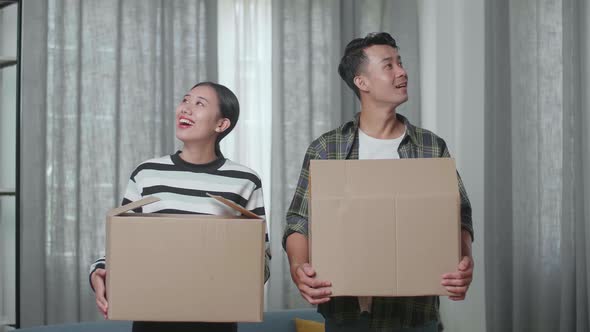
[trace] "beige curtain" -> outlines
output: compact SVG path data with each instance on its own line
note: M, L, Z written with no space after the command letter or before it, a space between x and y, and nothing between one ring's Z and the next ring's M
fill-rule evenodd
M192 0L177 1L141 0L71 1L53 0L48 1L27 1L23 3L23 133L23 184L22 231L21 315L22 326L92 320L98 317L94 299L88 283L88 265L99 255L104 254L104 212L119 204L129 174L138 163L149 158L175 152L174 109L184 92L198 81L216 79L215 2Z
M589 156L590 151L588 103L590 53L588 49L590 8L585 0L521 1L503 1L487 2L486 63L487 90L486 99L486 254L487 327L489 331L590 331L589 285L590 281L590 216L588 205L590 194Z

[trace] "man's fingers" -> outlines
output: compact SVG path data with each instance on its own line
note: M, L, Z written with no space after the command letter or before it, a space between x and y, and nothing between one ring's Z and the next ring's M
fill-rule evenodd
M315 289L308 286L304 284L300 284L298 287L301 292L314 299L318 299L328 297L332 294L331 290L328 288L321 288Z
M328 297L319 299L315 299L302 292L301 291L301 295L305 298L304 299L310 303L310 304L315 305L323 303L330 301L330 298Z
M467 286L460 287L452 286L446 286L445 289L453 295L451 296L462 296L467 292L468 288Z
M299 281L303 283L312 288L329 287L331 286L331 282L327 281L318 280L312 277L315 276L315 270L314 272L312 268L312 276L308 276L310 275L304 271L305 267L302 266L302 267L297 270L297 274Z
M446 286L469 286L471 282L471 279L444 279L441 281L441 285Z
M447 273L441 276L442 279L470 279L472 276L473 275L472 270L470 270L463 272L464 271L459 271L451 273Z
M297 276L299 280L300 283L303 283L311 287L314 286L313 283L314 279L310 278L305 272L302 268L301 268L297 270Z
M311 285L309 285L313 288L331 287L331 282L328 281L318 280L314 278L315 279L311 279Z

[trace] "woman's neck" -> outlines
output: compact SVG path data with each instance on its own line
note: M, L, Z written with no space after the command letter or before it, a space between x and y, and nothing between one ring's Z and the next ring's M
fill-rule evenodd
M194 143L185 143L180 155L181 159L189 163L196 164L206 164L211 162L217 159L218 157L215 152L215 144L206 144L206 145Z

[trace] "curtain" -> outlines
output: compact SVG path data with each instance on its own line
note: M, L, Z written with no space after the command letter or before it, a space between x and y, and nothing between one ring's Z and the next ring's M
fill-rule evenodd
M218 79L237 92L243 111L239 129L224 143L229 157L252 167L263 177L270 215L273 257L268 292L268 309L308 307L291 281L287 259L281 246L285 214L293 193L305 151L312 139L350 119L360 108L355 96L337 75L337 65L347 42L372 31L388 31L396 38L409 78L410 100L397 110L417 125L430 129L445 138L461 172L473 205L475 233L475 278L465 303L442 302L443 321L450 331L589 331L589 297L590 179L590 123L589 6L585 0L465 1L278 0L272 1L271 30L271 61L267 58L269 43L259 41L268 37L266 1L229 1L232 37L217 30L217 2L208 0L178 1L30 1L23 2L21 184L23 199L21 209L20 310L22 326L97 319L97 313L87 277L87 267L104 245L104 211L118 204L130 171L143 159L170 153L175 149L172 113L179 97L197 81ZM257 158L233 146L251 146L254 131L256 156L270 150L272 158ZM236 57L229 60L225 51L228 46ZM269 121L273 132L263 132ZM272 73L263 63L270 61ZM218 62L232 65L218 68Z
M489 331L590 331L589 285L590 251L590 216L588 205L590 176L589 165L590 140L587 133L589 100L588 72L590 56L588 47L590 7L586 1L567 0L533 1L489 1L486 6L486 52L489 56L486 61L486 227L486 287L487 327Z
M22 326L59 323L95 319L99 316L88 281L88 265L104 252L105 228L105 211L119 204L129 175L138 163L149 158L173 153L177 145L174 136L174 109L184 93L197 82L216 79L216 54L211 44L215 39L215 8L207 1L120 1L71 1L53 0L24 3L23 48L23 134L39 133L23 139L23 168L34 175L30 177L23 176L22 186L25 199L22 217L23 245L21 283L21 314Z

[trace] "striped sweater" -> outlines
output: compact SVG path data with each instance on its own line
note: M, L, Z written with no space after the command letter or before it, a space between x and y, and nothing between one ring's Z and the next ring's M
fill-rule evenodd
M208 196L206 194L218 195L234 202L261 217L265 219L265 213L261 181L257 174L252 170L242 165L222 157L210 163L198 165L189 163L181 159L179 151L172 155L149 160L142 163L134 170L130 177L122 204L126 204L148 196L160 197L160 201L138 208L133 212L144 213L168 213L191 214L220 215L240 215L236 211ZM265 270L265 282L270 276L269 262L271 258L267 228L266 241ZM90 268L90 277L96 269L105 268L105 256L95 261Z

